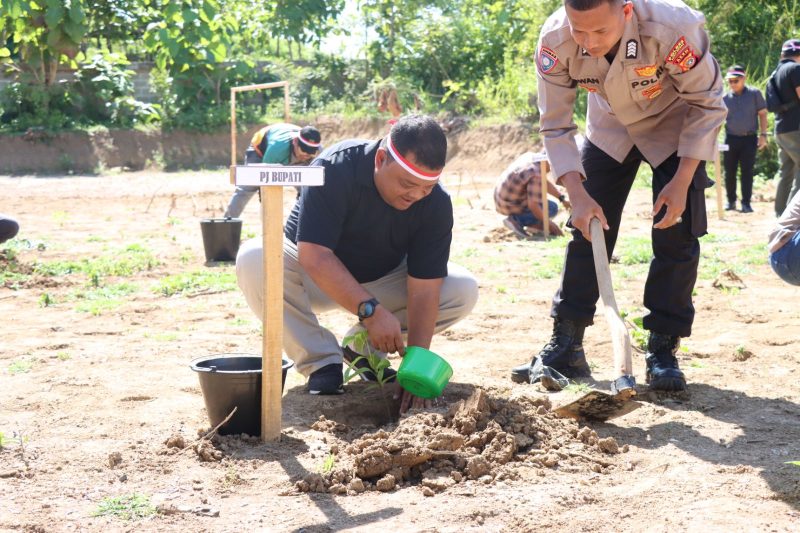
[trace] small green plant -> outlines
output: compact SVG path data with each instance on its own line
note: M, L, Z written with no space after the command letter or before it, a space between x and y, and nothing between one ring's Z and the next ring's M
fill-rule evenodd
M152 504L149 497L140 494L132 493L134 494L124 496L104 498L99 504L97 509L92 514L92 516L113 516L125 520L140 520L156 514L156 509Z
M787 461L786 464L789 464L800 467L800 461Z
M336 457L333 453L329 453L326 457L322 464L321 469L321 473L324 474L330 473L333 469L336 461Z
M344 383L348 382L354 378L370 371L375 375L376 381L366 388L368 390L376 388L380 388L382 397L387 413L389 419L391 419L391 411L387 400L385 394L384 388L390 377L385 375L385 370L390 367L390 363L387 358L382 358L372 350L369 340L368 330L364 329L354 334L347 336L342 340L343 346L351 346L355 352L362 354L366 351L366 355L359 355L352 362L345 360L347 368L344 374ZM369 363L368 367L362 368L358 368L358 364L361 360L365 360Z
M571 382L563 389L566 391L573 394L585 394L591 392L591 388L588 383Z
M54 304L55 302L54 298L48 293L46 292L41 295L39 299L39 303L40 307L48 307Z
M69 353L65 352L58 352L56 355L57 359L61 361L65 361L70 359L71 357Z
M159 293L165 296L171 296L179 294L191 294L233 291L236 287L236 282L235 275L231 268L219 271L215 270L206 270L168 276L161 280L154 290Z
M32 368L34 363L32 359L20 359L22 360L13 361L8 367L8 372L13 375L29 372Z
M5 447L6 441L6 440L5 436L3 432L0 432L0 450L1 450Z
M634 348L641 352L646 352L649 339L649 332L643 328L643 316L632 317L631 313L625 310L620 311L620 315L627 325L629 329L632 341L633 347Z
M754 354L743 345L739 345L735 348L733 357L735 361L745 361L754 355Z
M700 369L706 368L706 364L704 362L697 360L691 360L689 364L690 367Z

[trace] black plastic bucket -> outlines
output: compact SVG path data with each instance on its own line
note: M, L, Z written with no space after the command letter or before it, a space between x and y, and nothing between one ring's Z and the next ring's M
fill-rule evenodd
M210 219L204 219L200 222L206 260L208 262L227 262L235 260L240 244L242 223L242 219L226 217L228 218Z
M191 360L191 369L198 373L200 384L211 426L215 427L237 406L237 411L231 419L219 428L218 433L224 435L245 433L252 436L261 435L262 356L253 354L232 353L211 355ZM288 370L294 363L283 355L282 362L282 390L285 383Z

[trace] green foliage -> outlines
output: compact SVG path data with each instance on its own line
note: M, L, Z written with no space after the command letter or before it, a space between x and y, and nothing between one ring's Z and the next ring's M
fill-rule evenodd
M336 457L333 453L329 453L326 457L322 464L320 469L322 474L330 473L333 469L336 461Z
M92 514L92 516L112 516L126 521L133 520L140 520L152 516L156 514L156 508L152 505L150 498L144 495L134 493L130 495L115 497L105 497L99 504L97 508Z
M354 351L360 353L367 352L367 355L361 355L351 362L346 360L345 361L347 368L344 374L344 384L350 381L354 378L360 376L371 369L376 378L375 386L383 388L391 377L385 375L385 370L390 367L390 363L387 358L382 358L373 351L369 341L369 336L368 331L364 329L352 335L345 337L342 341L343 346L352 346ZM369 364L369 368L359 368L355 365L362 360L366 360Z
M85 258L77 261L70 260L36 263L33 268L34 273L45 276L61 276L76 273L84 273L91 278L105 276L129 276L139 271L151 270L161 263L151 252L140 244L131 244L118 252L92 259Z
M160 280L154 291L165 296L171 296L181 294L195 294L205 292L228 292L236 289L236 282L235 275L230 269L222 271L208 270L204 270L168 276Z
M8 367L9 374L14 375L22 373L27 373L33 368L34 362L32 359L21 359L12 362Z
M123 298L137 291L137 286L127 283L119 283L106 286L93 288L88 290L84 290L74 293L72 297L77 301L76 310L80 312L86 312L96 316L100 316L103 312L115 309L124 303Z
M643 353L647 351L647 347L649 338L649 332L643 328L643 316L634 316L629 312L625 310L620 310L620 316L628 327L632 342L632 347Z

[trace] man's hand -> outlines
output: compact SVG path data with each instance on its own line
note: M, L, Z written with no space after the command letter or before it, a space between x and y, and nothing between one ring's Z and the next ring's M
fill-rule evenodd
M761 150L765 149L767 146L767 139L766 135L759 135L757 143L757 147L760 151Z
M397 352L404 355L404 345L401 333L401 325L398 319L381 305L378 304L373 315L362 322L368 332L370 344L378 350L387 353Z
M652 227L658 229L666 229L682 221L681 216L685 209L688 187L686 180L681 180L676 176L660 192L654 204L651 216L656 217L662 208L666 206L666 212L662 219Z
M598 218L603 229L608 230L609 228L607 221L600 206L581 186L582 192L578 194L569 194L573 200L571 218L572 225L581 232L586 240L591 241L591 236L589 227L592 218Z
M400 410L400 414L404 414L410 409L414 409L429 408L433 406L433 400L425 399L415 396L398 385L394 397L395 400L399 398L401 399Z
M560 228L555 222L551 221L549 221L549 233L552 235L558 236L562 236L563 234L562 230Z

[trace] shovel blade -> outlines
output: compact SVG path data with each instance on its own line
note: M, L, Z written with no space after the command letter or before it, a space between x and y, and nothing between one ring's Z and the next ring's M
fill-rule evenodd
M622 416L631 412L641 406L640 402L630 400L628 395L621 395L617 396L599 391L593 391L580 398L555 410L559 416L572 418L578 420L599 421L603 421Z

